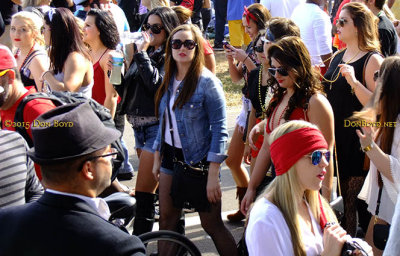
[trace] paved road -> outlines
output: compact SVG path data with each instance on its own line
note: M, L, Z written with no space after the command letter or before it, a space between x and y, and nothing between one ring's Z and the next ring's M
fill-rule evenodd
M238 203L235 198L236 194L236 186L229 169L223 163L221 174L222 183L221 188L223 193L222 202L223 219L225 220L225 224L232 233L237 241L239 240L243 233L244 220L240 223L234 224L227 222L226 217L227 214L234 212L238 209ZM218 254L214 245L211 239L204 231L201 227L199 219L196 213L186 214L186 236L194 242L200 249L203 255L209 256ZM134 139L132 130L127 122L124 134L124 140L128 146L128 148L130 155L130 160L136 171L138 167L138 160L134 148ZM227 115L228 131L230 136L231 136L233 132L236 117L241 109L238 108L228 108ZM135 186L135 177L133 180L126 182L122 182L126 185L132 188ZM155 225L154 230L158 230L158 225ZM230 137L229 138L228 142L229 144Z

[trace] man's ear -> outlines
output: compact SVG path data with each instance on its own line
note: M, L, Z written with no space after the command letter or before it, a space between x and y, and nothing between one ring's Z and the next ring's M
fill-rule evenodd
M94 163L90 161L86 161L83 165L83 166L81 170L81 176L82 174L84 178L88 180L93 180L95 176L94 174L95 170L94 167Z

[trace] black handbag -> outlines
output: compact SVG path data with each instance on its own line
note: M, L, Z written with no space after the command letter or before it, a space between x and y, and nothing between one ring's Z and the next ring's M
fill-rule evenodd
M375 221L373 229L373 238L374 246L380 250L384 250L389 236L390 226L389 224L376 224L377 219L378 217L381 200L383 185L379 184L379 190L376 209L374 219L375 217ZM378 179L381 179L380 174L378 174Z
M194 209L197 211L209 211L210 207L210 204L207 197L207 187L209 162L204 159L195 165L190 165L184 162L184 160L178 160L175 150L173 131L172 127L169 127L171 137L173 152L173 169L174 171L170 194L175 208L185 208ZM169 103L170 98L168 90L167 111L170 126L172 126L172 120L170 112Z

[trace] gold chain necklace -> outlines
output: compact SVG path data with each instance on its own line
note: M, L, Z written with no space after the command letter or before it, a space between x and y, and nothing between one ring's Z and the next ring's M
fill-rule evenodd
M320 72L320 75L324 81L330 83L330 91L332 88L332 84L337 81L341 74L339 71L336 76L333 80L330 80L326 79ZM345 64L347 64L351 62L361 51L360 49L351 59L344 63ZM339 66L336 66L336 67L332 74L331 79L335 74ZM343 61L343 59L344 55L343 54L342 59L339 63ZM326 60L328 60L333 57L333 56L328 59ZM341 52L344 51L343 49Z
M261 90L262 82L262 76L263 66L261 63L259 73L258 90L258 96L261 109L262 113L261 120L265 119L266 115L266 107L268 91L268 87L266 92L264 104L262 104Z

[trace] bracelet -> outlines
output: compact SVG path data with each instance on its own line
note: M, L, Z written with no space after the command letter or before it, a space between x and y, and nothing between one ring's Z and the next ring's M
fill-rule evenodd
M249 56L249 55L248 53L246 57L243 61L243 63L246 61Z
M374 143L372 142L371 144L363 148L361 146L361 150L365 153L369 151L374 147Z
M48 72L52 72L50 70L46 70L48 71L43 72L41 76L41 80L44 81L44 77Z

